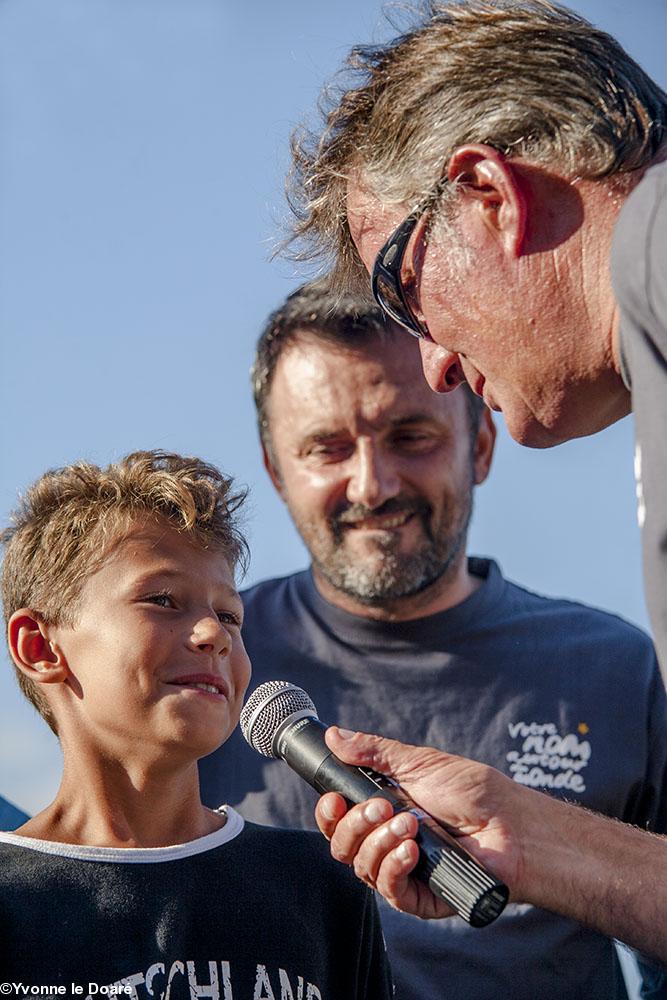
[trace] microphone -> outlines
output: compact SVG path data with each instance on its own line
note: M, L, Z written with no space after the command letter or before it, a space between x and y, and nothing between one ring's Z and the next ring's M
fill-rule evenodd
M390 801L396 813L409 810L418 819L418 832L415 838L419 848L419 860L413 874L427 885L431 891L473 927L483 927L495 920L505 907L509 894L507 886L492 875L436 820L417 806L394 780L369 768L348 765L335 756L325 743L324 734L327 727L319 720L315 706L304 690L285 681L269 681L259 686L247 700L240 717L240 725L244 737L251 747L266 757L282 759L320 794L329 791L339 792L350 804L361 803L374 796Z

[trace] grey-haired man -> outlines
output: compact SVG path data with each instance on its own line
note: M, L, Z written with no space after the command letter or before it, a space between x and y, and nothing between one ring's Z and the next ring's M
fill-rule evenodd
M520 442L541 448L599 430L633 410L636 416L639 513L643 534L647 599L663 670L667 669L667 446L667 97L614 40L568 10L543 0L465 1L432 5L423 23L389 45L357 50L354 61L361 78L332 109L321 142L295 144L302 199L298 235L315 238L327 251L335 241L338 282L358 278L362 262L372 277L376 297L389 314L419 337L425 374L433 389L448 392L464 379L494 409L503 411L510 433ZM667 959L667 842L551 802L543 812L527 790L507 785L494 775L430 756L425 771L411 750L359 740L347 749L351 757L375 759L400 770L424 805L450 823L465 814L461 832L492 854L518 896L584 921ZM333 838L333 850L401 907L423 914L441 912L406 876L415 860L414 846L399 847L386 828L358 808L337 826L343 803L327 798L320 807L321 826ZM546 848L550 842L568 846L562 853Z

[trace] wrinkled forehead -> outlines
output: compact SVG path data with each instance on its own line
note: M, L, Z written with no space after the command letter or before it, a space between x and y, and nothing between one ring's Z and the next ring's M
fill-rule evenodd
M269 422L272 432L285 429L295 432L331 424L345 424L359 420L382 426L414 418L448 421L466 406L461 394L438 395L432 392L424 379L418 342L397 327L391 335L370 339L362 345L349 345L324 341L305 331L283 354L276 369L269 399Z

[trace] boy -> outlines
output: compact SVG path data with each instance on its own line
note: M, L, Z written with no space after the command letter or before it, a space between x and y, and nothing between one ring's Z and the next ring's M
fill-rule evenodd
M60 739L64 760L63 780L54 803L12 833L0 833L0 979L14 983L14 993L60 987L59 995L125 994L136 998L236 1000L380 1000L391 994L375 903L351 873L341 873L317 835L267 829L245 822L228 806L211 812L200 802L197 761L223 743L236 726L251 670L240 634L243 609L234 585L234 570L247 551L234 519L243 498L216 469L200 461L158 452L137 452L105 470L83 463L46 474L32 487L4 537L3 595L9 646L21 688Z

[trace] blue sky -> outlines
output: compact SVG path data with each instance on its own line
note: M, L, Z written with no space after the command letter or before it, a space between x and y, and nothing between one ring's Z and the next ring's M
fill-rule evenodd
M105 463L133 449L158 447L206 457L253 488L248 520L253 556L248 582L305 566L305 553L261 467L247 377L256 338L267 313L307 275L290 262L269 260L287 213L282 193L289 133L314 110L317 93L354 43L381 39L392 33L376 0L339 0L334 4L300 0L243 5L221 0L4 0L0 7L0 240L1 446L0 512L4 524L19 492L46 469L83 457ZM497 557L507 575L540 592L577 597L645 625L632 471L632 425L627 420L601 435L544 453L520 449L502 431L491 480L478 491L470 550ZM56 741L19 694L4 653L0 673L0 792L32 812L42 807L55 791L60 764ZM657 80L667 87L663 48L667 30L667 5L661 0L580 0L574 8L616 35Z

